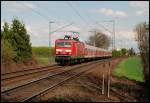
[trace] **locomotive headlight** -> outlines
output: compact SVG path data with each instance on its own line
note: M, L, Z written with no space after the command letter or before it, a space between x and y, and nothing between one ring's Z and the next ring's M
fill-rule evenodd
M71 52L71 50L64 50L67 52Z
M59 54L58 50L57 52L56 50L56 54Z
M56 51L62 51L62 49L56 49Z

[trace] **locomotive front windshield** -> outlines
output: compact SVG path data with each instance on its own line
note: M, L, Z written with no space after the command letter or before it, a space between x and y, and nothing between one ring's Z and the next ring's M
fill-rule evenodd
M56 46L67 47L71 47L71 42L58 42L57 41Z

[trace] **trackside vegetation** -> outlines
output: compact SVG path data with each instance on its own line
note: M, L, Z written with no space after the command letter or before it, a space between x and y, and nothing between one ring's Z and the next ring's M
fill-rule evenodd
M7 59L8 58L16 62L20 62L21 60L21 62L27 59L32 57L32 50L31 46L30 37L25 27L25 24L20 21L16 18L15 18L12 20L12 24L8 24L7 22L4 22L4 25L2 29L1 30L1 37L2 45L1 43L2 49L1 47L2 52L1 55L2 53L2 58L1 58L3 62L7 62L6 58Z
M44 65L48 65L49 63L53 63L54 61L54 48L44 47L32 47L32 52L34 56L37 60L39 64Z
M113 57L126 56L130 56L135 55L135 52L133 48L129 49L123 48L120 50L116 50L116 49L112 51L112 55Z
M135 57L130 57L126 59L119 63L117 67L114 69L113 74L118 77L125 77L129 79L138 81L143 82L144 82L144 77L143 70L141 62L141 59L138 57L133 56Z

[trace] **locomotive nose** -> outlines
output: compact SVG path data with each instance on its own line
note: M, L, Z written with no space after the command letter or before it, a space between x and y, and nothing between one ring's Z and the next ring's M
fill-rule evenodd
M71 54L72 50L70 49L56 49L56 54Z

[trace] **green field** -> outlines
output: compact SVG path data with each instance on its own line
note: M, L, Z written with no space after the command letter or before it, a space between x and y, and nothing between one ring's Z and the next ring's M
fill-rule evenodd
M144 76L142 67L141 60L139 57L131 57L127 58L126 60L124 60L118 64L116 68L114 69L113 74L118 77L125 77L129 79L138 81L143 82L144 82Z
M48 47L32 47L32 51L34 56L38 62L39 64L43 65L47 65L53 63L54 63L54 50L52 47L51 49ZM50 61L51 59L51 63ZM50 55L51 54L53 55Z

